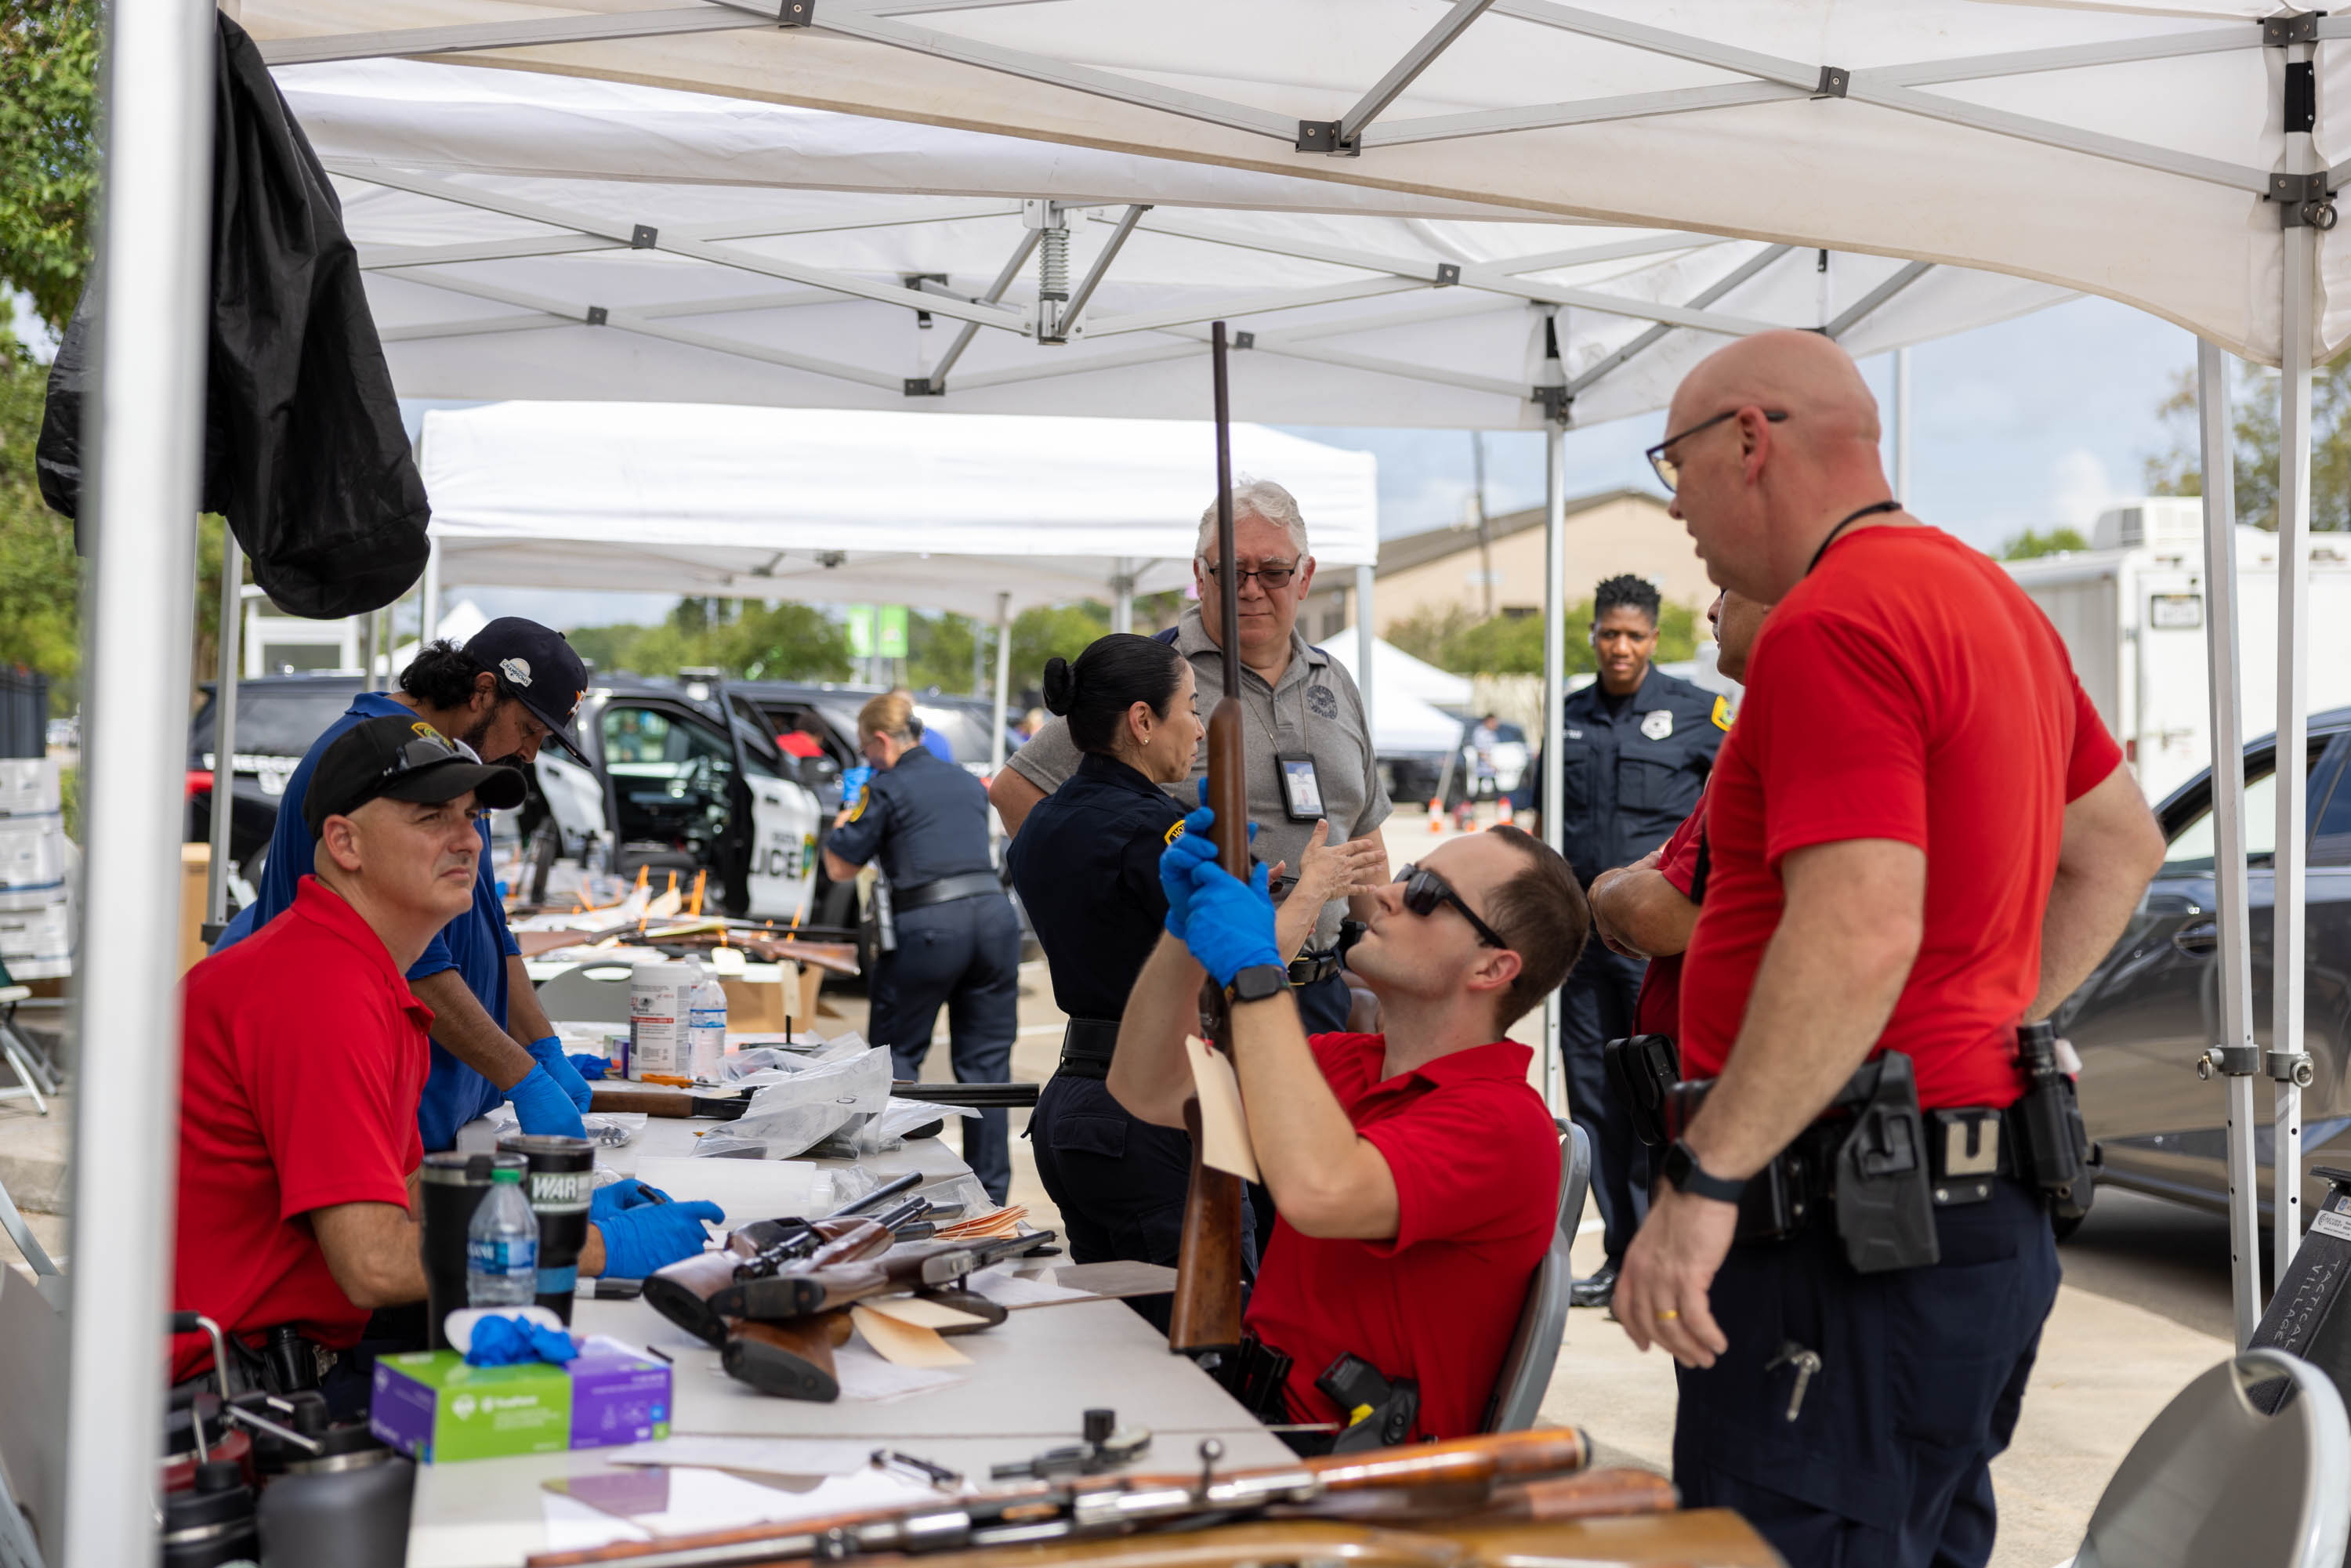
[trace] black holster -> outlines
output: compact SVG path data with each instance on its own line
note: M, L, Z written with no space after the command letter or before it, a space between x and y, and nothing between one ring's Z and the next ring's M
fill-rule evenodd
M2075 1082L2060 1070L2055 1059L2053 1028L2044 1021L2018 1028L2018 1062L2028 1087L2008 1114L2019 1133L2014 1150L2018 1176L2044 1195L2055 1218L2071 1221L2087 1213L2094 1195L2095 1158L2080 1111Z
M1666 1103L1678 1080L1678 1054L1673 1039L1664 1035L1642 1034L1604 1042L1602 1049L1604 1066L1611 1086L1628 1116L1636 1137L1650 1147L1662 1147L1672 1141L1667 1129Z
M1420 1401L1416 1379L1388 1379L1369 1363L1351 1354L1342 1354L1316 1381L1316 1388L1341 1408L1346 1425L1332 1438L1327 1452L1341 1454L1404 1444L1416 1421Z

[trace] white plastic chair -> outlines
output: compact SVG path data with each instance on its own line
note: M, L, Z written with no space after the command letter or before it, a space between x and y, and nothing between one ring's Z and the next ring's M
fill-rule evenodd
M554 1022L626 1022L630 1019L632 970L628 964L604 960L580 964L555 975L537 988L537 1000L548 1018Z
M2194 1380L2157 1416L2126 1456L2095 1511L2074 1568L2343 1568L2351 1531L2351 1427L2340 1393L2325 1375L2302 1359L2274 1349L2255 1349L2220 1364Z
M1571 1125L1561 1141L1562 1174L1555 1226L1549 1249L1539 1266L1489 1399L1484 1430L1491 1432L1527 1430L1533 1426L1555 1365L1569 1311L1569 1295L1573 1278L1570 1254L1582 1217L1589 1186L1590 1148L1583 1129Z

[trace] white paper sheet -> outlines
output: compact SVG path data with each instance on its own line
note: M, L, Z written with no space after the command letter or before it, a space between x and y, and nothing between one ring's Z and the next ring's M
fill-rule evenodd
M805 1161L642 1156L637 1161L634 1176L680 1201L705 1199L719 1204L729 1226L738 1226L758 1219L806 1213L820 1166Z

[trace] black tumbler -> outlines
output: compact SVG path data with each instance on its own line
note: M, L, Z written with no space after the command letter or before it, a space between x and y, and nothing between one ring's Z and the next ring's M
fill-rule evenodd
M539 1227L537 1304L553 1312L567 1327L570 1322L579 1257L585 1242L593 1187L593 1146L586 1138L517 1134L500 1137L497 1146L501 1156L522 1155L528 1160L527 1192Z
M427 1281L428 1346L435 1350L451 1348L443 1325L448 1313L467 1307L466 1270L467 1232L476 1208L491 1184L491 1172L497 1165L523 1170L528 1163L520 1155L449 1152L425 1155L420 1176L423 1260Z

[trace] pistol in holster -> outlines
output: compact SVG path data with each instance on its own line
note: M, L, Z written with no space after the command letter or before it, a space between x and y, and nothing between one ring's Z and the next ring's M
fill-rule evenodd
M1667 1102L1678 1081L1678 1052L1672 1038L1659 1034L1639 1034L1604 1042L1602 1051L1604 1071L1620 1104L1625 1108L1636 1137L1650 1147L1664 1147L1673 1140L1667 1129Z
M2044 1195L2053 1217L2075 1220L2087 1213L2094 1195L2095 1159L2080 1111L2075 1083L2061 1068L2056 1058L2054 1028L2046 1021L2022 1025L2018 1030L2018 1064L2026 1082L2025 1092L2006 1114L2013 1130L2018 1176Z
M1749 1179L1740 1200L1735 1240L1781 1240L1795 1234L1823 1202L1833 1206L1848 1263L1859 1273L1935 1265L1939 1260L1926 1133L1910 1059L1892 1051L1856 1070L1823 1114ZM1681 1136L1715 1081L1677 1082L1666 1098L1668 1141Z
M1350 1353L1340 1354L1316 1381L1315 1386L1344 1413L1345 1427L1332 1438L1329 1452L1343 1453L1398 1446L1406 1440L1416 1418L1420 1400L1416 1380L1406 1378L1388 1379L1369 1363Z

